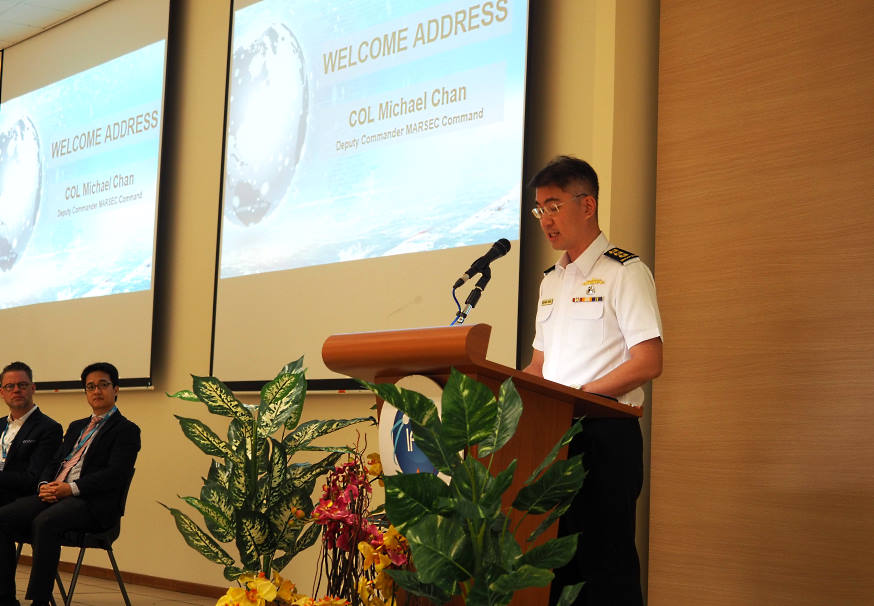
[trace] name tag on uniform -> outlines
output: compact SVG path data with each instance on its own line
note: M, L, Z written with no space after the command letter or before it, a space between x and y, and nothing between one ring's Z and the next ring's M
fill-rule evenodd
M552 305L554 301L551 297L547 299L542 299L540 304L541 306L545 306Z

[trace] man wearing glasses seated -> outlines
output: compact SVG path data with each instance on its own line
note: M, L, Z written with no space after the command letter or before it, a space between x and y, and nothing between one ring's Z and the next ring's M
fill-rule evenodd
M26 597L35 606L48 605L60 556L61 537L70 530L99 531L113 526L122 514L121 507L122 497L132 475L140 444L140 428L120 414L116 406L119 384L118 370L110 363L99 362L87 366L80 376L93 414L70 424L61 446L42 471L37 494L20 498L0 509L0 606L18 605L15 595L15 540L30 540L33 550L33 561Z
M31 368L23 362L17 361L7 365L0 374L0 390L9 410L9 416L0 419L0 505L4 505L22 496L36 493L37 480L44 467L61 443L62 431L61 425L43 413L33 401L35 387Z

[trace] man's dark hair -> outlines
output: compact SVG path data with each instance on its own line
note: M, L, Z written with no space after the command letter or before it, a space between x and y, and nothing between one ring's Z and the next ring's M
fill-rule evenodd
M590 164L580 159L570 156L562 155L553 159L530 180L528 187L533 188L552 186L556 186L568 192L568 186L578 182L585 184L591 189L590 194L598 201L599 187L597 174Z
M109 362L96 362L85 367L81 374L81 382L84 389L86 382L86 377L93 372L98 371L106 373L109 377L113 386L118 387L119 385L119 374L117 368Z
M14 371L21 371L26 373L30 381L33 382L33 375L32 370L26 363L19 361L15 361L5 366L0 374L0 384L4 376L7 372Z

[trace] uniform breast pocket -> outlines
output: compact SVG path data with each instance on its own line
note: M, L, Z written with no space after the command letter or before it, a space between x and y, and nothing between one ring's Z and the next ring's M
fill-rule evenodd
M547 322L551 315L554 305L540 305L537 310L536 317L536 324L542 324Z
M571 304L569 312L570 322L569 330L573 333L573 338L579 342L581 347L585 347L601 343L604 338L604 303L599 301L590 301Z

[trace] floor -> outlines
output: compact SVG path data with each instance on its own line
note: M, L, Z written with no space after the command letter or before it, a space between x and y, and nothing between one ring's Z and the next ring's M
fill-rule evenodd
M149 606L153 605L170 606L186 605L203 606L214 606L216 602L215 598L179 593L137 585L125 584L132 606ZM73 604L77 606L125 606L117 584L114 580L105 580L92 577L80 576L74 594ZM29 566L19 565L16 574L16 585L19 599L23 606L30 604L23 597L26 587L30 570ZM64 584L68 587L71 574L62 572L61 577ZM62 604L59 593L55 588L55 599L59 606Z

